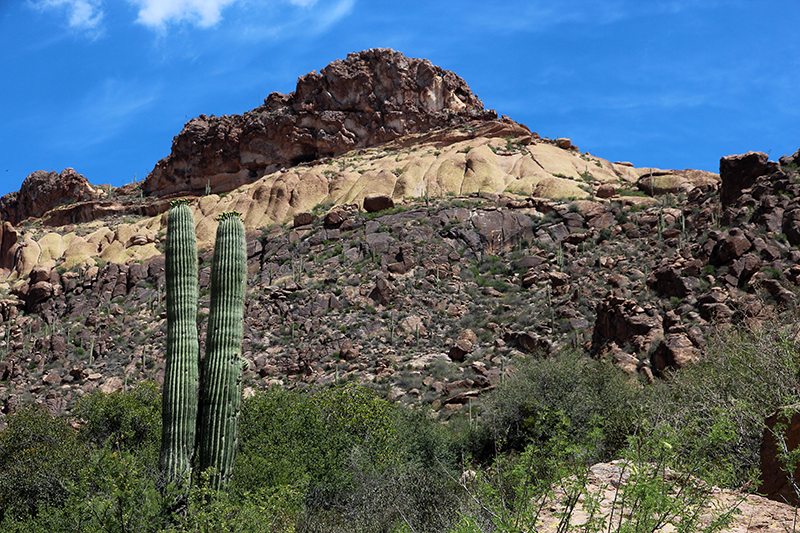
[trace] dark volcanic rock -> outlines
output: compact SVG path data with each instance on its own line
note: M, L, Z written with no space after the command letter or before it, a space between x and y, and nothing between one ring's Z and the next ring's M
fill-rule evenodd
M780 434L784 445L790 450L795 450L800 442L800 414L797 410L797 404L774 413L765 420L765 425L760 453L760 481L759 492L776 501L786 502L794 506L800 504L800 500L794 488L792 479L797 479L800 474L800 466L796 466L791 478L786 472L782 449L775 434Z
M613 342L620 346L629 346L635 352L647 352L654 341L663 337L662 319L653 307L649 306L645 309L634 300L621 298L611 293L598 303L596 310L597 319L593 333L593 351L597 353L601 352L603 347Z
M263 105L242 115L216 117L203 115L189 121L174 139L171 154L157 163L144 184L144 192L161 196L176 193L203 194L208 186L216 193L230 190L275 170L386 142L404 135L475 121L488 121L498 118L494 111L484 109L482 103L460 76L433 65L429 60L408 58L390 49L374 49L348 55L346 59L333 61L319 73L315 71L298 78L296 90L288 95L273 93L266 98Z
M89 183L87 179L71 168L66 168L60 174L56 172L37 171L27 176L23 182L19 191L9 193L0 198L0 217L15 225L29 217L40 217L49 210L64 204L97 198L99 194Z
M727 156L720 159L721 199L723 208L732 204L744 189L751 187L758 177L770 174L780 169L778 163L769 161L768 155L762 152L751 152L744 154Z

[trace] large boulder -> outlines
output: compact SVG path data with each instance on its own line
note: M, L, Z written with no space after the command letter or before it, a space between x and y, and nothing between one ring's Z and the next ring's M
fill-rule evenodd
M600 353L612 342L619 346L628 348L636 353L646 353L655 342L663 337L664 332L661 318L654 306L648 304L644 307L634 300L622 298L614 294L610 294L598 303L596 310L597 319L593 332L593 352Z
M769 161L768 155L762 152L755 152L751 151L744 154L726 156L720 159L721 199L723 207L727 207L733 203L743 190L752 186L758 177L771 174L779 169L778 163Z
M800 148L794 154L790 155L785 155L780 158L779 161L780 164L785 166L796 165L800 165Z
M668 369L679 369L697 361L700 356L700 352L685 333L680 333L669 335L660 342L654 351L651 357L652 367L660 373Z
M244 114L218 117L202 115L189 121L173 142L171 154L157 163L144 184L145 193L161 196L176 193L203 194L208 187L215 193L227 191L279 169L387 142L405 135L476 121L489 121L498 118L494 110L485 110L481 101L458 75L432 64L429 60L408 58L390 49L374 49L348 55L346 59L334 61L319 72L313 71L299 78L295 91L287 95L274 92L266 98L263 105Z
M719 265L723 265L740 257L746 253L753 245L740 228L730 228L716 244L712 251L710 260L712 264Z
M11 223L6 220L0 226L0 270L11 270L14 266L14 254L12 251L12 247L16 246L19 235Z
M760 453L760 478L761 484L758 491L773 500L787 503L794 506L800 505L800 500L786 471L785 459L781 457L782 447L778 440L782 440L787 449L791 451L796 449L800 443L800 405L793 405L774 413L766 418ZM800 479L800 466L796 466L793 473L794 480Z

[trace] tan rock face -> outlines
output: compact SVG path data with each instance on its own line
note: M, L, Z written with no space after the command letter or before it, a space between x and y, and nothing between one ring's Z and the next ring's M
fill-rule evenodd
M295 92L288 94L272 93L261 106L243 115L216 117L200 116L188 122L174 141L171 155L157 163L144 185L145 192L161 196L180 192L202 194L208 186L215 193L231 190L278 169L341 154L354 149L378 145L407 134L425 132L438 127L454 126L472 120L483 121L497 118L494 111L484 109L482 103L461 78L432 64L429 60L408 58L390 49L374 49L348 55L344 61L336 60L318 73L314 71L299 78Z
M792 531L795 520L795 509L791 505L770 501L760 496L743 494L731 490L712 487L706 505L698 509L699 528L708 527L717 515L729 509L737 508L739 512L734 515L731 523L720 529L721 533L759 533ZM600 531L617 530L620 521L626 526L634 527L627 519L629 511L625 513L623 495L630 480L630 473L634 466L625 464L622 460L609 463L599 463L589 469L585 488L595 499L595 506L592 513L582 497L569 515L569 524L578 531L593 519L592 527L601 526ZM567 493L559 486L554 492L553 498L547 501L537 523L538 531L549 532L562 531ZM680 524L675 519L652 531L666 533L677 531ZM668 471L665 479L672 482L677 473Z

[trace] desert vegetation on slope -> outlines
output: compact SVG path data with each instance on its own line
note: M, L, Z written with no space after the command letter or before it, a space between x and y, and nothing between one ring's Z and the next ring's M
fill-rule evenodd
M591 465L613 460L619 474L629 468L615 508L618 516L612 531L651 531L658 521L694 526L686 531L723 531L726 514L738 505L730 520L755 520L744 494L715 507L713 485L752 489L764 419L773 410L797 399L797 337L791 313L760 328L729 328L712 338L707 358L652 385L640 383L611 365L570 350L548 358L530 357L490 396L480 417L463 412L442 426L421 410L385 401L374 390L350 384L305 391L273 388L244 400L240 446L229 493L222 493L201 482L191 491L189 512L174 514L171 505L176 496L160 477L158 459L161 434L160 395L155 384L143 382L128 392L93 393L80 400L71 420L51 417L42 407L26 406L8 418L8 427L0 435L0 517L3 531L270 531L531 531L606 531L609 511L592 510ZM557 526L565 513L572 517L573 526Z

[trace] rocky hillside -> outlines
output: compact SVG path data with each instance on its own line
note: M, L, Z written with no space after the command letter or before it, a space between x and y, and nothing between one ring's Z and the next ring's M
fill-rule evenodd
M347 380L370 384L388 397L446 418L475 404L510 372L520 357L572 348L610 359L628 373L649 380L701 357L710 329L729 323L763 320L772 308L794 305L800 280L800 151L773 163L762 152L722 157L719 175L695 170L663 170L610 162L579 150L568 139L544 140L526 127L488 111L457 75L385 49L354 54L300 78L295 93L270 95L262 106L241 116L192 119L174 141L171 155L158 163L145 182L119 188L92 185L72 169L59 173L34 172L18 191L0 199L3 222L0 237L0 412L7 415L21 402L42 401L54 413L68 412L77 398L95 389L114 391L140 379L162 379L165 329L163 236L170 197L188 196L194 209L201 261L201 329L205 327L210 262L216 214L233 209L241 213L248 231L249 283L245 329L246 391L270 386L311 387Z

